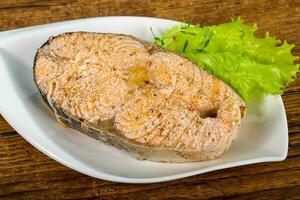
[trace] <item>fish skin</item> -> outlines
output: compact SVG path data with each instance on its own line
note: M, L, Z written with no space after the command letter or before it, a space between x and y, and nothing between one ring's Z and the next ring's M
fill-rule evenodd
M34 79L43 99L56 115L58 121L89 136L127 151L136 158L165 162L189 162L213 159L223 154L230 146L232 142L236 137L241 121L245 114L245 105L241 98L226 84L198 67L183 57L163 49L153 44L128 35L81 32L65 33L49 39L37 52L34 62ZM99 81L94 84L91 80ZM71 94L74 89L78 90ZM137 81L134 77L138 77ZM88 99L91 103L87 103Z

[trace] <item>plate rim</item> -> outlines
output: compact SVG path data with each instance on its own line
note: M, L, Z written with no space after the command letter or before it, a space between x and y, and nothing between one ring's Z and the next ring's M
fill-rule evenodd
M160 177L152 178L131 178L113 175L98 171L98 174L93 172L87 172L83 170L79 167L73 165L63 159L63 158L52 153L38 143L37 143L30 139L24 134L13 127L17 133L21 135L25 140L41 152L52 159L56 161L73 170L75 170L85 175L95 178L104 180L109 181L124 183L138 183L143 184L152 183L156 183L174 180L202 174L215 171L248 165L250 165L267 162L274 162L283 161L287 156L287 149L282 156L271 156L252 159L241 161L237 161L230 163L213 166L188 172L181 173L174 175L169 175ZM5 114L1 111L3 118L10 124L12 123L7 119ZM98 175L102 175L101 179Z

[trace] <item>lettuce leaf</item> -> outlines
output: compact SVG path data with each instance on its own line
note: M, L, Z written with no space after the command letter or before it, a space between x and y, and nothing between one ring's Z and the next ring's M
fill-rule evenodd
M167 49L181 54L192 61L200 67L219 78L228 84L247 102L253 96L268 94L283 94L283 88L296 79L296 74L299 70L299 64L294 64L299 58L291 54L291 51L294 46L286 42L282 42L274 37L271 37L267 32L264 38L257 38L254 34L257 29L256 25L249 26L245 24L238 18L228 23L203 27L186 24L177 25L168 30L160 37L155 37L155 43Z

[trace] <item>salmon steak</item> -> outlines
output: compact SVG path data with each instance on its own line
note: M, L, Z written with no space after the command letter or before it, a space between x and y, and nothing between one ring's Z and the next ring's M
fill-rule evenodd
M183 57L174 53L161 48L156 45L128 35L104 33L77 32L73 33L66 33L50 38L37 52L34 63L34 80L44 100L53 111L58 121L65 125L103 142L124 150L136 158L165 162L189 162L213 159L223 154L230 146L237 135L242 119L245 114L245 103L234 90L223 82Z

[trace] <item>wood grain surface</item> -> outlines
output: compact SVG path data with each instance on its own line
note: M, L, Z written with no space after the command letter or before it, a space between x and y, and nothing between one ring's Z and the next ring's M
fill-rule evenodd
M300 80L299 75L297 81L287 88L283 97L288 120L289 134L289 150L287 159L281 162L257 164L217 171L187 178L163 183L138 185L134 184L122 184L99 180L81 174L62 165L42 154L22 138L4 119L0 116L0 199L148 199L273 199L300 199ZM300 0L289 1L281 0L234 1L210 0L205 1L193 0L189 1L181 0L127 0L113 1L109 0L97 1L71 0L60 1L8 0L0 0L0 31L66 20L91 17L113 15L128 15L149 16L172 19L205 25L216 24L229 21L231 17L240 16L248 23L256 22L260 28L260 34L267 31L279 38L295 44L294 54L300 55Z

